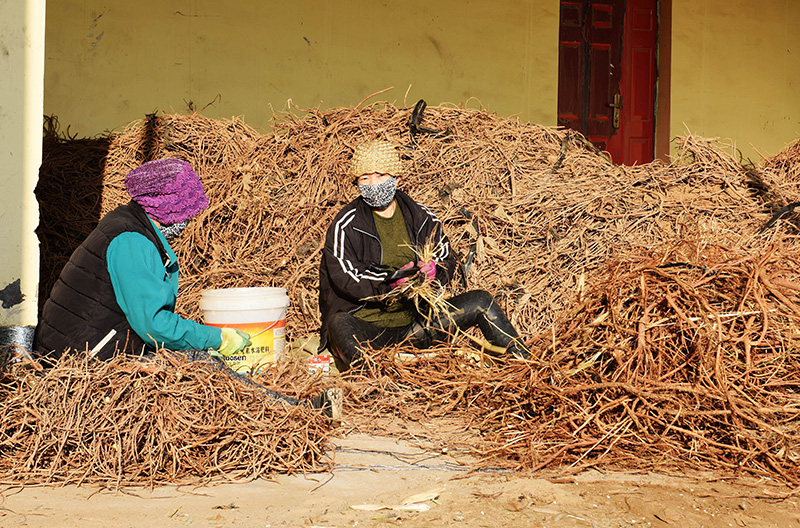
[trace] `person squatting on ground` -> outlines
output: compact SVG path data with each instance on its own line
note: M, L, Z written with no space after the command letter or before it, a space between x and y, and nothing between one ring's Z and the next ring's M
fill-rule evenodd
M192 218L207 208L209 202L198 176L187 162L177 159L162 159L145 163L129 172L125 179L125 187L132 200L108 213L72 255L60 274L44 306L35 337L35 349L47 361L56 361L67 349L88 351L99 360L106 360L119 353L141 356L151 355L159 347L180 352L192 361L204 361L224 369L242 382L255 385L249 378L236 374L208 352L229 356L241 351L249 344L249 335L237 329L206 326L175 314L179 277L179 269L176 255L168 242L179 236ZM328 415L340 413L341 391L325 391L307 402L313 406L324 410ZM269 397L293 405L300 404L299 400L262 388Z
M389 305L371 300L403 285L410 277L397 278L396 270L416 272L426 281L434 281L444 287L453 276L456 261L439 219L427 208L396 188L396 182L403 172L402 162L396 149L388 141L376 140L360 146L354 152L350 173L361 194L337 214L327 232L320 268L319 295L322 318L320 350L327 348L347 368L360 360L364 345L379 348L406 342L417 348L426 348L436 341L445 341L456 332L478 325L485 339L517 357L526 358L530 354L506 316L488 292L480 290L468 291L447 300L446 311L435 315L429 320L417 311L413 302L407 299ZM432 241L435 249L433 260L422 261L418 252Z

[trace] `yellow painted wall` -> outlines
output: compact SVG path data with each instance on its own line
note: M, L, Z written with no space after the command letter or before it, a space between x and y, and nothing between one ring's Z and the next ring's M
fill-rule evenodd
M80 136L93 136L158 110L184 112L189 101L205 115L215 118L241 116L252 126L268 128L273 112L284 110L289 99L301 108L355 105L371 93L390 87L394 89L376 98L411 107L421 97L431 105L447 102L460 103L475 98L469 104L506 116L517 115L523 120L553 125L556 117L558 62L558 0L413 0L378 2L371 0L328 1L316 0L271 1L259 0L138 0L134 2L86 0L79 2L50 2L47 13L45 92L45 113L57 115L63 127Z
M45 91L45 114L56 114L64 127L81 136L92 136L157 110L184 111L190 102L209 117L243 116L250 125L267 128L273 112L284 109L289 98L300 108L354 105L371 93L393 86L393 90L377 97L408 107L422 97L430 104L471 102L503 116L519 115L521 120L554 125L557 100L558 0L461 0L385 2L300 0L289 2L258 0L219 1L205 0L140 0L136 2L79 1L49 3L47 13ZM800 2L789 0L672 0L672 41L670 137L687 133L733 139L747 157L758 158L750 144L766 155L773 155L800 135L800 98L794 93L800 81Z
M792 0L673 0L671 136L690 132L697 135L733 139L745 156L757 162L761 160L756 151L771 157L800 135L800 2Z

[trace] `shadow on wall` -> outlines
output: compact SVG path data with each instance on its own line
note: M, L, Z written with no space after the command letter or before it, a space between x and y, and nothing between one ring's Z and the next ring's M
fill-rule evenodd
M57 116L45 116L43 142L42 161L35 193L39 205L40 221L36 231L40 243L39 288L38 316L61 271L73 252L97 225L101 217L104 180L107 159L113 138L109 136L79 139L69 135L69 130L62 132ZM151 159L155 144L154 134L149 134L146 143L150 146L144 154L144 161ZM146 133L150 131L154 116L147 116Z
M39 314L61 270L77 247L96 226L100 217L103 173L110 142L108 137L79 139L69 136L69 129L62 134L57 117L45 115L42 158L35 194L39 204L40 222L36 230L40 245L39 288Z

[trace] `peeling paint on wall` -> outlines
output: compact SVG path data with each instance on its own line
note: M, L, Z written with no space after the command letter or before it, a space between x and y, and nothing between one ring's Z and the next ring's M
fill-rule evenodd
M24 296L21 291L21 280L17 278L17 280L9 284L0 291L0 301L2 304L2 308L8 309L23 302Z
M90 48L96 48L98 43L102 38L105 32L103 31L96 35L95 33L98 28L98 23L105 13L103 12L94 18L92 22L89 27L89 31L87 35L86 34L87 39L90 39Z

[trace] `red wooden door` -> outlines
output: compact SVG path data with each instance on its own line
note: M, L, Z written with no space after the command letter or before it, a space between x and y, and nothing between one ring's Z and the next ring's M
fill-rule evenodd
M561 0L559 47L559 80L558 123L581 132L600 149L608 152L617 164L645 163L653 160L655 123L654 112L656 73L655 55L657 35L656 0Z

